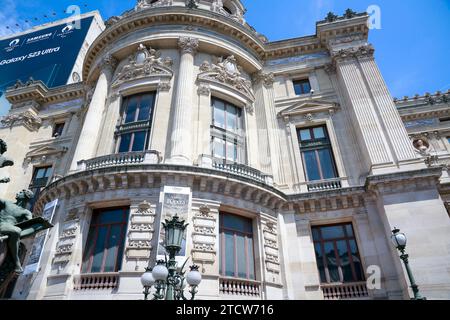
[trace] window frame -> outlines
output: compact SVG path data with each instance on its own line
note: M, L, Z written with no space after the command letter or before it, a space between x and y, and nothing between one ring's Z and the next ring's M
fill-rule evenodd
M61 137L63 135L65 127L65 122L57 122L53 124L52 137L55 138ZM60 134L56 135L56 133L58 133L57 129L61 127Z
M326 124L322 124L309 127L301 127L297 128L297 137L299 145L300 153L305 177L308 182L321 181L326 180L335 179L339 178L339 171L337 165L329 132ZM314 155L318 171L319 171L320 179L318 180L313 180L309 177L308 172L307 164L304 153L314 151ZM329 178L325 178L324 171L321 164L320 159L319 150L328 150L330 155L331 161L331 166L335 177ZM315 134L314 129L318 128L322 128L325 138L315 138ZM301 139L301 132L309 129L310 138L312 139L306 140ZM303 142L308 142L312 145L302 145Z
M155 111L157 95L157 91L150 91L142 92L126 96L122 98L121 117L115 133L116 140L115 153L143 152L143 151L147 150L150 142L153 119ZM153 96L152 103L150 106L149 114L149 118L145 120L138 120L141 112L141 103L144 97L149 95ZM137 98L137 105L134 120L130 122L126 122L129 103L133 98ZM136 135L141 132L145 132L145 138L142 151L132 151ZM128 147L128 151L119 152L121 147L123 135L124 136L128 134L131 135Z
M357 237L355 231L354 224L351 222L342 222L340 223L316 225L311 226L311 236L316 260L316 264L321 284L334 284L353 283L362 282L366 280L364 265L361 256L360 246L359 246ZM325 246L327 242L332 242L336 260L338 264L337 267L340 280L339 282L332 282L328 267L328 263L326 259ZM352 273L352 281L345 281L340 257L338 254L337 242L345 240L347 252ZM337 227L341 227L344 232L344 237L337 237L328 239L324 239L322 233L322 228L333 227ZM350 243L353 239L355 243L357 251L357 257L359 258L361 271L360 278L358 278L351 248ZM326 282L323 282L320 275L319 263L316 251L316 244L320 244L322 259ZM316 240L314 236L314 229L318 230L319 240ZM353 234L352 236L348 236L347 226L350 226Z
M245 151L245 132L244 109L232 103L218 97L212 96L211 99L211 141L211 155L215 162L235 164L243 164L246 162ZM216 126L215 109L216 111L215 102L221 102L224 106L223 114L224 116L224 127ZM227 110L229 107L233 107L237 110L236 117L236 128L234 131L227 128L228 118L228 114ZM222 158L215 155L214 139L219 139L226 142L225 143L224 157ZM228 143L234 144L236 153L236 160L232 161L228 159L228 149L227 147Z
M219 273L221 277L230 278L227 274L226 261L226 244L225 237L226 231L233 233L233 238L234 274L232 278L249 280L250 281L256 281L257 277L256 270L257 272L256 253L255 233L253 225L253 219L225 211L219 211L219 244L220 248L219 263L220 264ZM237 245L237 235L242 235L246 239L245 243L246 277L242 279L239 275L238 254ZM241 219L250 221L251 228L251 232L247 232L230 228L224 227L224 216L232 216ZM252 257L249 257L248 253L249 249L248 242L248 238L252 239ZM250 266L251 258L253 261L253 278L249 276L251 273Z
M114 271L108 271L108 272L116 273L120 271L122 267L123 258L125 250L125 243L130 213L130 206L120 206L122 207L117 207L96 209L92 211L91 219L83 250L82 261L80 270L81 274L90 274L105 273L105 265L109 250L108 246L110 239L111 230L112 226L121 225L121 236L118 249L115 258ZM102 261L99 272L92 272L92 266L94 258L93 252L95 249L99 236L99 229L106 226L108 227L105 239L102 256ZM119 223L95 223L99 219L98 215L115 210L122 210L122 221ZM88 241L91 235L91 232L95 232L92 246L88 249L89 244ZM121 256L121 260L119 260L119 256ZM85 250L90 249L89 252ZM87 262L86 270L85 267ZM89 257L89 259L85 258Z
M301 78L299 79L294 79L292 80L294 92L296 96L302 96L300 95L310 94L312 89L311 82L309 78ZM309 91L308 92L304 92L304 86L302 85L306 84L307 83L309 87ZM301 87L301 93L297 92L297 90L296 89L298 84L301 84L300 89Z

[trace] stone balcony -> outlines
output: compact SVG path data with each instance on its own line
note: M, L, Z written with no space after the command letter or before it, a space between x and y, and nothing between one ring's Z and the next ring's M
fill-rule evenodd
M219 291L222 298L227 298L233 300L239 299L248 300L257 300L261 299L261 282L257 281L243 279L231 278L224 278L219 278Z
M359 299L357 300L366 299L370 299L369 293L368 291L366 282L356 282L354 283L325 284L321 285L321 287L325 300L344 300Z

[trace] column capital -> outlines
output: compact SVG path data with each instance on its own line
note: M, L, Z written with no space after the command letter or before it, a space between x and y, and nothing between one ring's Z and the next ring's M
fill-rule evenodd
M366 58L369 57L369 58L373 57L375 51L374 47L370 44L363 44L365 45L351 47L337 50L331 50L331 55L333 60L338 61L342 61L346 60Z
M119 61L110 54L109 54L104 57L103 58L99 64L99 67L101 71L107 70L113 72L117 66Z
M197 38L185 37L181 37L178 42L178 45L181 51L181 53L189 53L193 55L195 54L197 50L199 45L199 41Z
M252 79L254 84L258 84L261 82L263 82L264 86L268 87L272 87L274 83L274 74L272 73L264 73L261 71L259 71L252 75Z

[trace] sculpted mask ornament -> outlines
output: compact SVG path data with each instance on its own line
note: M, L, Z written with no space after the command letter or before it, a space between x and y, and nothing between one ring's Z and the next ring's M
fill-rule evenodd
M428 142L426 140L422 139L418 139L414 141L413 144L416 150L420 155L425 156L429 156L430 154L430 146Z

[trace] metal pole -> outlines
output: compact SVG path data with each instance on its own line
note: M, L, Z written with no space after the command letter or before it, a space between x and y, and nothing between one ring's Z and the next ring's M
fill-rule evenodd
M415 281L414 277L411 270L409 266L409 255L407 254L405 254L404 250L401 250L402 255L400 257L404 263L411 285L411 289L413 290L414 296L414 300L426 300L426 298L421 296L419 292L419 288Z

